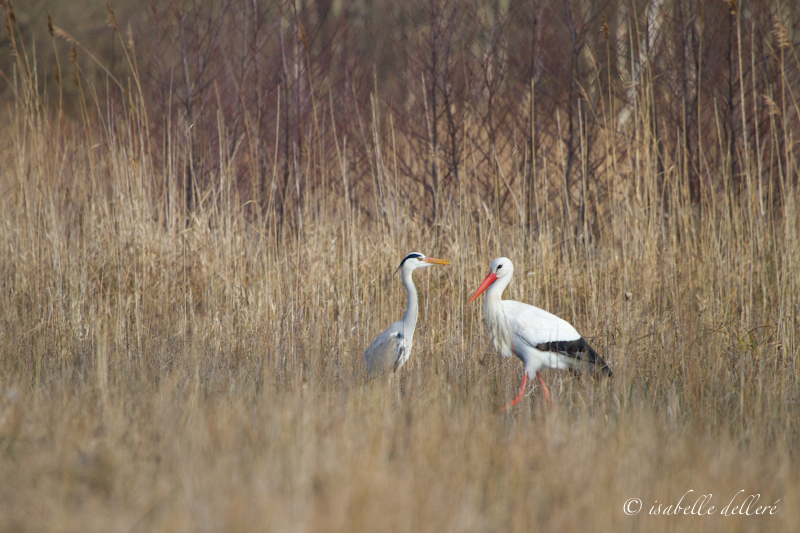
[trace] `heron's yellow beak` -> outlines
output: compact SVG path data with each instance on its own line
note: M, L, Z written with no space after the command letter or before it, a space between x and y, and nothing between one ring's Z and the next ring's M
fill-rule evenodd
M451 264L451 262L447 260L434 258L430 257L425 258L420 261L428 263L443 265L447 265Z

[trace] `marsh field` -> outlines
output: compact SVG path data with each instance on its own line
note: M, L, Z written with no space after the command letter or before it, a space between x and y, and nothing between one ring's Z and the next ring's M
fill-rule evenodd
M789 2L510 1L452 0L367 5L320 1L15 2L4 0L0 67L0 531L800 531L800 153L800 9ZM511 257L517 270L505 297L537 305L570 321L611 365L611 380L546 370L554 404L549 410L537 385L510 411L499 410L518 393L523 364L498 355L483 325L480 302L466 303L498 256ZM415 273L421 301L413 357L393 380L366 380L354 366L372 339L403 314L407 298L394 268L412 250L453 262Z

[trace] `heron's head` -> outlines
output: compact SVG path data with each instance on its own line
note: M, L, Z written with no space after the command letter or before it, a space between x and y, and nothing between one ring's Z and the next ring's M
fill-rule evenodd
M490 272L470 299L469 304L473 301L490 286L499 279L504 279L510 277L513 273L514 268L511 260L505 257L500 257L493 261L490 267Z
M443 265L450 264L450 261L425 256L425 255L418 252L412 252L405 257L399 266L397 270L403 269L403 270L407 269L411 271L420 268L431 266L436 264Z

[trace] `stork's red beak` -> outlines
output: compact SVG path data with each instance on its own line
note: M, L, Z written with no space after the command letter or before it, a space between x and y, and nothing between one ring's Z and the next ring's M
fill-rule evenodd
M471 303L483 292L493 283L496 281L497 277L496 273L489 273L486 277L480 286L470 299L468 303Z

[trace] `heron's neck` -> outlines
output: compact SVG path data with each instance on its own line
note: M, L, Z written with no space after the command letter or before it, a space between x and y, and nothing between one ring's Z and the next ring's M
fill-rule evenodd
M407 292L407 308L403 320L404 328L407 336L413 336L413 334L416 324L418 312L418 293L412 278L412 269L402 269L402 280Z

